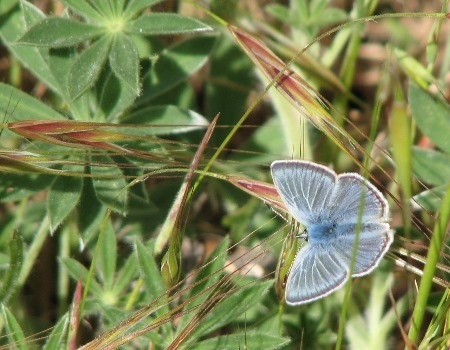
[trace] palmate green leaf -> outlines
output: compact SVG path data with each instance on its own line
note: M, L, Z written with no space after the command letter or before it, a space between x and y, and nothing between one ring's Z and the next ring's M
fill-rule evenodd
M414 147L412 151L413 157L413 170L415 174L422 182L433 185L439 186L450 182L450 155L444 153L439 151Z
M87 281L89 272L86 267L74 259L70 258L64 258L60 260L71 277L76 281L80 280L85 287ZM103 292L101 287L96 280L90 280L90 288L93 294L100 298Z
M73 119L76 120L86 120L89 118L92 107L92 101L89 100L89 96L83 96L73 101L69 93L67 84L69 72L75 61L78 55L74 48L61 48L57 49L49 49L48 62L51 70L60 87L57 92L64 100L67 105Z
M110 221L109 222L103 234L103 237L99 248L99 252L96 269L97 271L97 275L102 276L102 281L104 286L104 290L109 291L113 289L113 287L116 269L117 251L117 243L116 236L114 230Z
M88 1L84 0L61 0L64 5L65 5L80 15L86 18L89 18L95 21L99 22L103 20L104 20L104 18Z
M14 56L20 61L22 65L32 72L38 79L49 87L55 93L60 95L66 82L61 85L61 81L54 74L53 68L56 68L48 58L48 53L46 48L22 45L17 45L16 40L24 34L26 30L24 23L24 18L29 24L34 24L34 19L37 22L45 18L44 14L34 5L27 1L21 1L21 6L17 5L4 21L0 27L0 35L3 42Z
M0 172L0 202L12 202L21 200L48 188L54 180L54 177L50 175L34 174L25 174L3 173Z
M27 28L31 27L46 18L46 16L39 8L28 2L21 2L22 9L23 13L23 18L25 22Z
M119 167L114 163L113 159L107 156L96 157L95 161L105 165L104 167L96 166L91 167L91 173L94 177L92 181L97 198L104 204L108 206L113 210L122 214L124 214L126 210L127 198L127 191L126 186L127 184Z
M52 185L47 197L47 210L50 221L50 228L51 232L54 232L60 224L61 224L77 205L81 196L83 184L83 179L79 177L71 177L61 176L56 178L55 182Z
M104 18L112 19L115 18L121 14L123 5L124 4L124 0L116 0L114 1L92 1L90 2L93 7L100 13L101 13Z
M85 178L84 180L83 189L78 208L78 227L83 240L85 244L91 240L92 240L95 235L98 234L101 223L107 211L107 207L99 201L96 195L94 187L91 179Z
M413 205L418 204L420 209L424 209L430 212L436 212L440 207L442 203L442 198L444 197L448 184L442 185L422 192L418 194L413 197Z
M57 81L61 87L61 88L58 92L66 101L70 102L71 98L70 98L68 89L67 84L68 77L70 70L74 63L78 55L74 48L56 48L49 50L48 59L49 65L54 77Z
M200 36L191 38L163 51L156 62L150 73L143 77L143 95L137 101L138 105L146 104L150 100L172 88L186 79L205 64L216 42L217 37L213 36Z
M19 3L19 0L2 0L0 3L0 16L9 12L14 7Z
M72 46L79 43L85 42L100 35L105 32L104 28L61 17L50 17L32 26L18 41L17 43L38 46L42 46L55 48Z
M313 19L315 24L322 27L325 26L331 26L331 25L339 22L343 22L347 20L348 20L348 16L346 12L340 9L336 8L327 8L319 15L317 12Z
M58 320L57 324L53 327L51 332L47 338L46 342L42 349L43 350L54 350L65 349L65 346L70 323L69 315L70 314L66 313Z
M134 17L144 10L147 9L156 4L162 2L162 0L130 0L127 5L124 12L123 16L129 19Z
M85 99L80 99L74 102L69 95L67 84L67 78L71 67L77 55L74 48L67 48L49 49L46 47L33 47L21 45L15 45L17 52L24 53L20 57L26 67L31 56L32 71L40 77L54 92L62 97L67 104L72 115L75 120L81 120L90 114ZM23 12L25 18L34 18L32 24L36 23L45 18L44 14L41 14L38 9L28 2L22 2ZM50 68L51 74L46 70ZM37 17L39 13L43 17ZM43 79L43 73L47 74ZM30 54L25 54L30 51Z
M154 106L141 109L130 114L130 116L123 120L125 122L129 124L142 124L155 125L151 127L140 129L126 128L122 129L124 133L135 135L165 135L178 134L205 128L210 123L203 116L193 111L180 108L176 106L167 105L169 106Z
M28 348L26 339L23 331L18 322L11 311L3 304L1 304L1 311L3 318L3 323L9 343L10 348L13 349L27 350Z
M231 294L227 295L219 305L215 306L197 328L193 331L189 340L189 344L193 340L203 336L215 330L220 328L229 323L234 321L246 311L250 308L262 302L263 298L267 291L273 284L273 280L268 280L270 281L258 282L245 286L236 291Z
M125 7L125 4L129 1L127 0L117 0L113 2L112 1L110 5L113 9L114 16L115 15L122 14Z
M142 241L135 239L135 251L140 272L142 278L144 282L146 288L146 292L149 296L150 299L154 299L164 294L165 292L164 284L162 278L160 269L153 256L151 251L143 245ZM152 247L152 249L154 245L154 241Z
M96 115L96 120L112 122L117 122L120 117L134 102L137 96L136 91L130 88L120 80L117 77L107 65L105 68L100 77L98 83L99 93L98 104L99 108Z
M24 255L23 254L24 245L22 236L17 232L13 232L8 245L9 247L9 264L7 269L3 276L2 275L0 294L0 303L6 303L13 294L17 284L19 275L23 264Z
M411 82L409 90L409 100L412 114L419 128L424 134L430 138L432 142L446 152L450 153L450 117L450 108L447 104L420 88L415 84Z
M126 32L143 35L167 35L211 31L212 29L210 26L205 24L198 20L177 14L171 13L150 13L138 17L136 20L127 23L125 28Z
M25 93L9 85L0 83L0 115L6 116L8 122L36 119L51 120L64 120L65 118L60 114L40 101Z
M271 3L266 6L265 9L266 12L275 18L279 20L287 21L291 22L292 20L291 12L289 8L286 5L277 3Z
M42 54L42 50L35 47L21 45L17 45L16 41L21 35L25 33L24 15L23 11L32 6L27 1L22 11L22 8L18 3L13 9L5 18L1 18L2 24L0 27L0 35L2 43L7 47L11 54L17 58L20 63L38 77L38 79L49 86L53 91L57 91L58 85L50 71L48 64ZM0 5L4 2L0 1Z
M137 274L137 270L136 255L131 254L127 259L124 265L123 265L118 273L113 285L112 290L113 294L119 295L132 286L133 280Z
M33 48L22 45L14 45L17 47L27 49L33 49L40 54L40 58L45 61L44 66L48 66L52 74L51 78L56 80L57 88L54 92L63 96L66 102L70 103L70 101L67 97L68 95L66 85L67 87L67 74L68 70L66 65L62 64L61 60L54 62L48 48L44 47L39 47ZM27 1L22 1L23 16L27 24L27 27L30 27L46 18L44 13L38 8ZM67 48L66 52L70 52ZM72 52L75 53L75 52L72 48ZM24 34L25 28L23 32Z
M114 40L109 57L110 66L117 77L122 83L126 85L137 95L139 94L139 65L138 54L136 46L128 36L123 34L117 34L114 38Z
M242 333L238 333L220 336L205 340L189 346L189 350L205 350L228 349L280 349L284 346L290 343L290 339L286 337L276 336L267 334L257 333L253 331Z
M111 36L104 36L81 53L75 62L70 71L68 79L69 92L73 99L77 98L89 88L95 84L107 58L110 48L111 40Z

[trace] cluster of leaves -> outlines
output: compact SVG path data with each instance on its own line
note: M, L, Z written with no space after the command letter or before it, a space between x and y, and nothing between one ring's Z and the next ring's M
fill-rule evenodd
M8 122L33 119L48 120L62 120L110 122L127 122L144 125L152 123L168 127L130 131L133 137L148 136L147 151L162 147L159 143L153 143L149 137L191 131L206 124L205 118L189 109L189 105L184 106L175 98L168 103L156 98L186 80L189 75L203 65L215 42L214 36L202 36L189 38L167 49L153 48L148 36L211 31L209 26L191 18L169 13L143 13L143 10L159 1L102 2L72 1L64 2L71 16L48 17L29 2L10 1L9 5L2 2L3 22L1 34L3 41L13 55L44 84L48 87L57 108L52 109L35 99L7 85L0 85L3 114L8 116ZM109 177L108 179L84 180L80 177L61 177L57 179L44 175L34 177L30 191L24 191L24 179L6 175L2 182L8 193L3 192L3 200L18 200L45 188L49 188L48 210L53 231L79 203L79 208L95 213L101 218L105 211L92 209L107 206L122 214L126 212L127 194L123 171L116 164L118 159L113 159L105 153L99 157L82 151L67 155L67 150L57 145L36 142L25 147L31 152L38 150L53 155L55 161L67 160L70 164L58 169L82 173L86 171L95 177ZM118 136L116 140L138 147L144 147L141 142L130 140L126 132L122 137ZM92 167L85 171L83 161L109 163L108 167ZM89 215L91 222L85 224L81 230L86 237L90 236L89 226L96 215ZM132 166L133 160L121 159ZM89 194L93 188L96 199ZM48 134L53 134L57 130L48 130ZM87 218L82 212L79 219ZM170 127L178 124L185 127Z
M14 204L22 202L24 211L10 211L0 233L3 244L2 261L8 272L2 279L2 293L4 341L27 347L25 333L36 332L47 326L54 326L45 343L45 349L59 349L69 340L68 347L72 346L70 325L78 324L77 307L84 318L94 316L99 319L103 330L113 327L133 309L165 294L165 289L160 270L154 256L152 239L144 246L149 231L153 231L163 222L177 189L178 180L150 188L139 182L129 187L127 178L138 179L141 175L169 166L185 167L195 152L184 142L196 144L208 120L200 114L193 88L186 80L210 58L217 41L209 25L192 18L168 12L148 12L149 8L159 2L154 0L113 1L109 2L63 1L65 12L59 16L47 16L30 2L13 0L1 2L1 40L14 58L46 87L48 105L13 87L14 76L11 84L0 84L0 107L8 122L1 139L7 144L11 141L18 145L18 134L28 139L17 150L2 150L1 202ZM56 253L60 262L57 270L59 315L57 323L24 322L14 310L18 310L19 296L37 261L49 234L64 248ZM253 307L257 320L257 305L272 283L268 282L242 287L204 319L203 325L188 337L191 346L211 332L233 322ZM146 324L164 316L167 323L141 340L142 346L150 341L160 348L166 347L195 317L191 302L186 308L186 315L175 330L168 320L169 303L145 319ZM248 331L208 340L200 348L215 348L220 344L267 344L274 348L289 341L275 332L267 333ZM225 239L214 255L216 259L199 276L200 283L185 296L187 300L217 282L224 267L229 242ZM80 282L87 294L81 305L79 292L75 293L71 314L66 308L72 297L69 280ZM118 227L127 228L126 242L133 248L122 255L117 237ZM225 95L211 84L207 93L209 100L215 102ZM234 97L238 111L242 110L247 93L238 92ZM224 58L223 53L219 55L212 75L226 75L226 71L217 69ZM249 77L248 61L245 66L241 53L239 69ZM221 49L236 55L237 49L228 43ZM89 270L80 262L93 256L94 260ZM208 298L206 293L194 300L198 307ZM44 200L32 201L43 191L47 192ZM82 254L78 254L77 241L85 248ZM51 284L53 276L49 274L42 279ZM233 74L245 79L235 68ZM159 138L170 137L170 144ZM109 209L122 216L110 215ZM133 330L143 325L134 323Z

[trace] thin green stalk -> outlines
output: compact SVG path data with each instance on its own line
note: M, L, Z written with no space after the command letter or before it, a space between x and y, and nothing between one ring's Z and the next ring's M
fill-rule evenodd
M433 232L429 247L427 258L424 267L422 279L421 279L412 318L412 324L408 334L410 339L413 343L417 344L421 327L425 313L430 292L433 283L433 279L437 264L440 257L440 252L444 244L445 233L450 221L450 185L442 201L442 205Z
M26 254L26 258L25 260L18 278L18 284L19 288L24 284L30 273L45 241L49 232L50 224L49 217L46 215L42 222L32 243Z
M358 56L361 44L361 35L363 27L363 23L359 23L354 30L352 34L347 48L343 65L341 69L340 75L340 79L348 91L352 85L355 73L355 66ZM349 94L338 94L334 100L332 104L336 111L337 109L341 113L334 113L333 116L337 124L342 126L344 122L343 114L344 115L348 109Z
M70 278L67 269L64 268L62 264L59 264L58 273L58 314L61 316L66 312L68 303L69 293ZM70 245L72 230L75 227L71 221L70 223L64 226L60 236L59 245L59 258L61 259L70 257Z
M138 298L141 293L141 289L144 283L143 279L139 278L135 284L135 285L128 298L126 304L124 308L125 311L131 311L135 304L138 299Z
M411 119L408 114L407 107L401 88L396 83L395 92L395 100L391 114L390 127L390 137L392 148L392 153L396 167L396 179L399 183L402 207L401 205L405 234L405 238L411 239L412 219L410 204L410 198L412 198L412 154L411 154L413 130L411 126Z
M112 210L108 209L103 219L95 248L87 278L86 284L84 287L83 295L80 307L80 314L84 313L83 312L85 301L86 301L90 286L91 283L94 278L96 263L99 255L100 247L102 246L102 242L104 238L104 234L108 224L110 217L111 211Z
M368 176L369 163L371 159L370 155L374 146L373 140L375 139L380 117L382 101L377 97L377 100L372 113L371 126L370 133L368 139L369 141L366 149L362 175L366 180ZM337 335L337 339L335 349L337 350L341 349L344 335L345 325L347 312L349 305L351 288L352 284L352 280L351 277L346 285L345 294L339 321L339 327ZM358 215L358 220L356 230L356 237L355 241L359 243L359 237L361 225L361 220L363 212L364 197L361 197L361 203ZM357 244L354 244L352 258L349 274L351 275L353 270L356 257ZM384 84L380 84L377 94L378 97L382 95ZM388 77L385 73L384 78Z

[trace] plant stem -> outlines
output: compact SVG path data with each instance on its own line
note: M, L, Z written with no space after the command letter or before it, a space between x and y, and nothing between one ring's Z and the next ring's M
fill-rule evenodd
M50 224L48 216L46 215L41 224L32 244L27 252L26 257L18 278L18 283L19 289L24 284L35 263L36 260L47 237L49 230Z
M412 317L412 324L408 334L410 339L413 343L417 343L427 304L428 299L432 285L435 270L440 256L440 252L444 242L445 232L450 220L450 186L449 186L442 203L437 221L433 231L426 262L424 266L423 275L420 284Z

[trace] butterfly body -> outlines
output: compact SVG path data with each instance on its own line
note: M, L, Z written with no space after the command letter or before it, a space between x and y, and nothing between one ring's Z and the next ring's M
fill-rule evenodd
M336 236L336 230L337 224L333 223L329 224L311 224L308 228L307 233L308 237L308 241L312 244L321 243L325 242L325 243L330 241L330 237L332 238Z
M389 209L386 199L372 184L356 173L349 173L338 175L328 168L312 162L291 160L292 161L274 161L271 166L273 180L279 194L292 216L306 228L307 243L297 254L291 268L286 285L285 296L287 304L298 305L319 299L339 289L350 277L350 267L354 257L354 265L351 276L356 277L370 273L377 265L388 249L394 238L387 222ZM356 257L352 256L356 245Z

